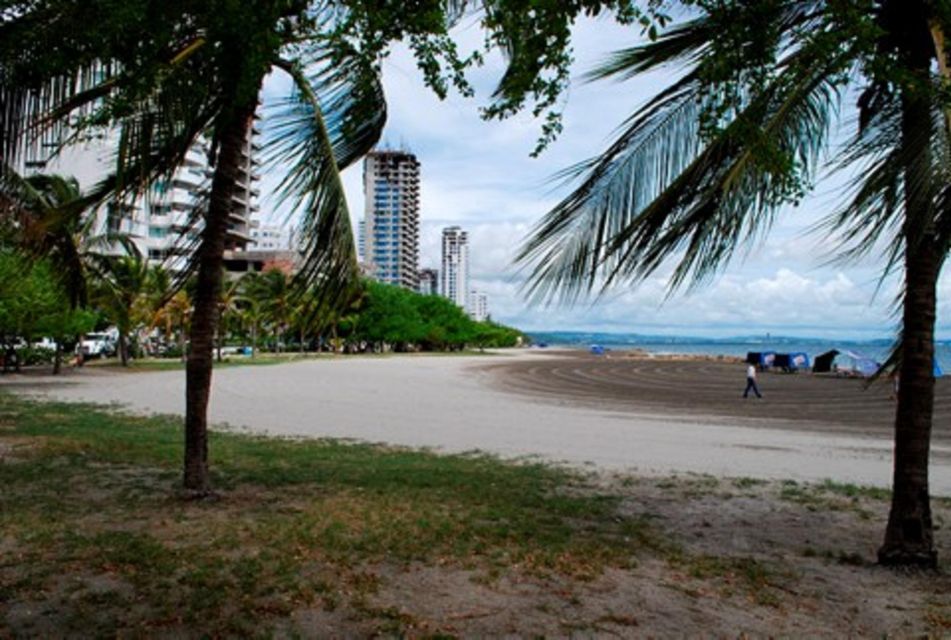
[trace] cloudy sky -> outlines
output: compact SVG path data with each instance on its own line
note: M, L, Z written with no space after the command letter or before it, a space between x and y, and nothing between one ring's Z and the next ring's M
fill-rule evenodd
M632 82L587 84L577 79L564 99L565 133L538 159L530 157L541 128L527 113L502 122L484 122L478 117L505 65L494 57L469 77L478 93L472 100L454 95L442 102L422 84L411 55L400 47L384 62L384 82L390 111L383 144L412 151L421 163L421 267L438 267L441 228L458 224L469 231L472 287L487 293L492 317L527 330L586 330L710 336L743 335L768 332L799 336L871 338L889 336L895 327L894 299L898 283L888 280L876 296L882 255L876 254L860 264L829 265L834 248L829 239L808 230L841 200L846 177L835 176L820 182L813 196L794 209L783 211L767 240L736 259L718 278L694 293L667 298L664 273L635 288L621 287L596 302L581 303L571 308L529 306L520 292L522 279L511 265L515 251L532 227L568 190L551 181L555 172L602 151L620 122L667 80L662 74ZM576 74L580 75L612 50L633 44L637 32L618 27L606 18L580 22L575 31ZM344 177L354 223L363 215L362 166L348 168ZM939 289L939 336L951 338L951 280L945 272ZM474 20L467 21L455 32L464 49L478 47L482 39ZM277 78L266 89L266 97L282 93L287 87Z

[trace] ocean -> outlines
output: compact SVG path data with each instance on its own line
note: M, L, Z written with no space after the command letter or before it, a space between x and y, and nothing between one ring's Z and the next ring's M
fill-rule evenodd
M781 336L745 336L715 339L684 336L663 336L628 333L555 332L529 332L535 344L544 343L550 347L587 349L594 345L615 350L639 349L656 354L717 355L744 357L750 351L773 351L781 353L804 352L812 358L831 349L854 351L875 360L882 361L886 358L892 346L892 340L886 339L857 341ZM946 340L937 342L936 351L937 359L943 371L951 375L951 341Z

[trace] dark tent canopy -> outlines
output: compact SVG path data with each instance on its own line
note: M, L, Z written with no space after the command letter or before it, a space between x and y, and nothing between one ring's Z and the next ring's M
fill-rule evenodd
M748 352L746 358L746 363L757 365L765 368L770 367L775 365L774 360L776 353L771 351L767 351L765 352Z
M808 368L809 364L809 360L808 355L802 352L794 352L790 353L776 353L772 365L786 372L794 372L800 369Z
M840 352L835 349L833 349L817 356L816 356L814 360L813 372L818 373L830 372L832 369L832 365L835 358Z

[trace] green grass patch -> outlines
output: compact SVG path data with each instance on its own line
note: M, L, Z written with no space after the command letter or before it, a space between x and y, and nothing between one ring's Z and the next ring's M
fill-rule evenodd
M867 507L879 507L891 499L891 490L882 488L861 486L849 483L841 483L827 479L820 483L801 483L791 480L785 480L780 483L779 490L780 499L802 505L810 511L853 511L865 520L874 515Z
M258 634L268 619L284 619L297 609L348 607L373 621L367 632L401 633L412 621L362 603L380 581L373 568L394 563L448 565L495 577L514 571L530 574L556 574L584 580L596 577L607 567L630 567L639 553L661 549L664 538L643 519L618 516L619 497L597 491L583 474L535 462L509 463L483 454L439 455L425 451L337 441L268 438L217 430L209 437L213 484L222 495L217 501L187 502L178 497L183 437L181 419L163 416L135 417L101 406L29 401L0 391L0 552L0 600L24 604L40 602L63 617L56 622L64 633L99 629L117 633L172 633L197 626L211 635ZM12 635L42 633L23 622Z

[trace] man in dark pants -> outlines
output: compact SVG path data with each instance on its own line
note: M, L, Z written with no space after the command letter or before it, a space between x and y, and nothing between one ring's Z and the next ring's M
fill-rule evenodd
M749 364L747 370L747 384L743 396L746 399L751 389L755 393L757 398L762 398L762 397L756 383L756 368L754 364Z

